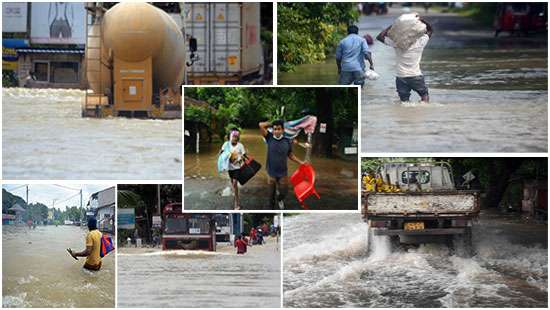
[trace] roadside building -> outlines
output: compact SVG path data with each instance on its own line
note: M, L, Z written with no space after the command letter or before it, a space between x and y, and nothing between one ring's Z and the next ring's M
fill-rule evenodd
M9 80L9 86L40 88L85 88L85 82L82 75L84 59L84 49L86 37L86 12L83 2L3 2L2 6L3 22L2 20L3 68L2 66L4 80Z
M23 217L26 210L18 204L16 204L7 210L13 214L14 214L14 222L16 225L25 223L24 222Z
M218 130L217 127L218 125L215 120L214 116L217 110L205 101L195 99L188 97L184 97L184 107L185 109L184 113L186 128L185 127L184 144L184 151L187 152L199 153L200 149L200 143L211 143L213 134Z
M103 232L114 234L115 230L114 220L115 218L115 187L111 187L104 190L95 193L91 195L89 205L94 215L97 220L98 225L98 229Z
M15 215L9 214L4 214L3 212L2 217L2 225L14 225L15 223Z

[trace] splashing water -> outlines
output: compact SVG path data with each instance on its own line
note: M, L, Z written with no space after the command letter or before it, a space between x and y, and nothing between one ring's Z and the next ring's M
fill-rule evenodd
M463 258L452 255L444 244L425 244L406 250L391 251L389 240L384 236L372 236L373 250L367 257L367 227L358 214L304 214L284 218L284 306L289 307L547 307L547 253L545 240L531 244L519 244L511 242L508 236L517 234L516 230L503 224L500 219L482 219L474 228L474 246L477 254L471 258Z

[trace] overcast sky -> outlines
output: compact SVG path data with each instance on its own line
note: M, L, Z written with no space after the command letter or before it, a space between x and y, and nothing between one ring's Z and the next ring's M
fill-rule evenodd
M92 193L94 193L110 187L109 185L92 185L70 184L57 185L51 184L45 185L29 184L29 203L34 203L39 202L46 205L51 208L55 198L55 208L63 210L68 206L80 206L80 199L79 190L83 189L83 198L82 203L85 208ZM25 200L26 193L25 186L21 184L6 184L1 187L12 194L13 194L22 198Z

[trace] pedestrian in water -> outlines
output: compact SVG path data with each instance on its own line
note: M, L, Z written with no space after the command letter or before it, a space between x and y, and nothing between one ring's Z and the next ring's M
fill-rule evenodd
M246 159L246 151L244 145L240 141L240 131L236 128L232 128L229 133L229 139L223 144L221 149L220 154L227 152L229 155L228 172L231 182L234 195L233 206L234 210L240 210L240 199L239 194L238 183L239 173L241 168L244 164L244 160Z
M420 69L420 63L424 49L432 35L433 31L432 26L426 21L419 17L419 20L426 25L426 33L419 38L406 50L399 48L394 41L390 39L387 35L392 26L391 25L380 33L377 37L377 40L389 46L394 48L397 60L396 88L401 102L408 102L411 94L411 90L415 90L421 98L421 102L429 103L429 95L427 86L426 86L424 77Z
M246 239L244 239L242 235L238 235L235 241L235 243L234 245L237 249L237 254L244 254L247 252L247 248L248 242L247 244Z
M357 26L353 25L348 27L348 36L341 40L338 45L336 51L336 60L339 77L338 83L341 85L348 85L353 84L363 86L365 77L365 59L370 63L370 70L374 70L374 66L371 54L366 39L358 35L359 30Z
M268 186L269 208L274 210L277 203L281 210L284 208L284 200L288 191L288 175L287 158L301 165L305 163L296 157L292 151L292 141L288 138L284 136L284 121L277 120L272 123L266 122L260 122L259 126L261 133L264 138L267 145L267 155L266 166L268 177ZM272 127L272 132L269 132L269 127Z
M90 218L87 224L89 231L86 236L86 247L84 251L80 252L73 252L71 248L67 249L71 256L77 259L77 257L86 257L86 261L83 267L88 270L96 271L100 270L102 264L100 255L101 237L101 232L97 228L97 220L94 218Z
M250 235L250 240L252 243L253 245L256 242L257 238L257 232L255 227L252 227L250 231L249 237Z

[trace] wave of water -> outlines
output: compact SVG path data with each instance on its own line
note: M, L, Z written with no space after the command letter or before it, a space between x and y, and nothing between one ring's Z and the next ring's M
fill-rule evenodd
M367 226L357 214L306 214L284 218L284 304L288 307L504 307L543 307L547 305L547 250L540 245L526 245L511 243L504 233L493 230L474 230L478 237L473 240L476 254L473 258L463 258L453 255L444 244L425 244L418 247L392 252L388 238L384 236L373 236L373 253L367 256Z

